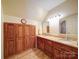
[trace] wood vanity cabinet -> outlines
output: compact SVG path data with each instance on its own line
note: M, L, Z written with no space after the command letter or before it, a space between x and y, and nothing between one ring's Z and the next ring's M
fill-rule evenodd
M78 48L75 47L73 47L60 43L54 41L52 41L45 38L37 37L37 48L42 49L44 53L47 54L51 59L78 59ZM39 40L40 42L38 42ZM44 41L43 40L44 40ZM42 42L43 42L43 43ZM44 45L44 46L43 46Z
M44 51L44 39L40 37L37 37L37 48L42 49L40 50Z
M36 38L35 31L35 26L31 25L20 24L12 23L4 23L4 56L7 57L15 54L20 53L25 50L33 48L35 48L35 42L36 44L35 40Z

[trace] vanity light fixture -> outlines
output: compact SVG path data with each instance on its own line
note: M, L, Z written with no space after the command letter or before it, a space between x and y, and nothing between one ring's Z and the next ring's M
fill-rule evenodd
M60 19L61 18L63 17L63 14L60 14L58 15Z

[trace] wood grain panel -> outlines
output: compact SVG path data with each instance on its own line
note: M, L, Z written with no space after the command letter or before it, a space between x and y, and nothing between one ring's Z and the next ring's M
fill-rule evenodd
M36 42L35 44L36 40L36 37L35 36L31 36L30 39L30 46L31 48L35 48Z
M4 23L4 56L6 57L10 55L13 55L15 52L15 42L14 44L15 40L14 32L15 34L14 29L15 29L14 24L8 23L9 24Z
M35 26L30 26L30 36L35 36Z
M19 52L17 53L22 52L23 48L23 26L21 25L17 25L16 30L17 37L16 40L16 51Z

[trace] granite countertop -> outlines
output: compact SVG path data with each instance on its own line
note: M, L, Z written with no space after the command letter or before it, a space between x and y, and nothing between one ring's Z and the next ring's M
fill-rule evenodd
M49 40L54 41L60 43L64 43L62 44L68 45L73 47L77 47L78 49L78 46L77 41L69 40L64 39L66 38L61 38L48 35L37 35L37 36L48 39Z

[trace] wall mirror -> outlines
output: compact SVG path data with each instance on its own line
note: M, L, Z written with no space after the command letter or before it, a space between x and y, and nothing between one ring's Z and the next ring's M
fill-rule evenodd
M49 18L48 19L44 21L42 25L44 26L42 26L43 28L42 32L43 30L43 34L48 35L50 35L64 38L68 40L73 40L77 41L78 37L77 34L78 36L78 29L77 31L78 27L78 18L77 14L72 14L74 15L70 15L61 19L57 19ZM48 20L49 20L49 21L48 22Z

